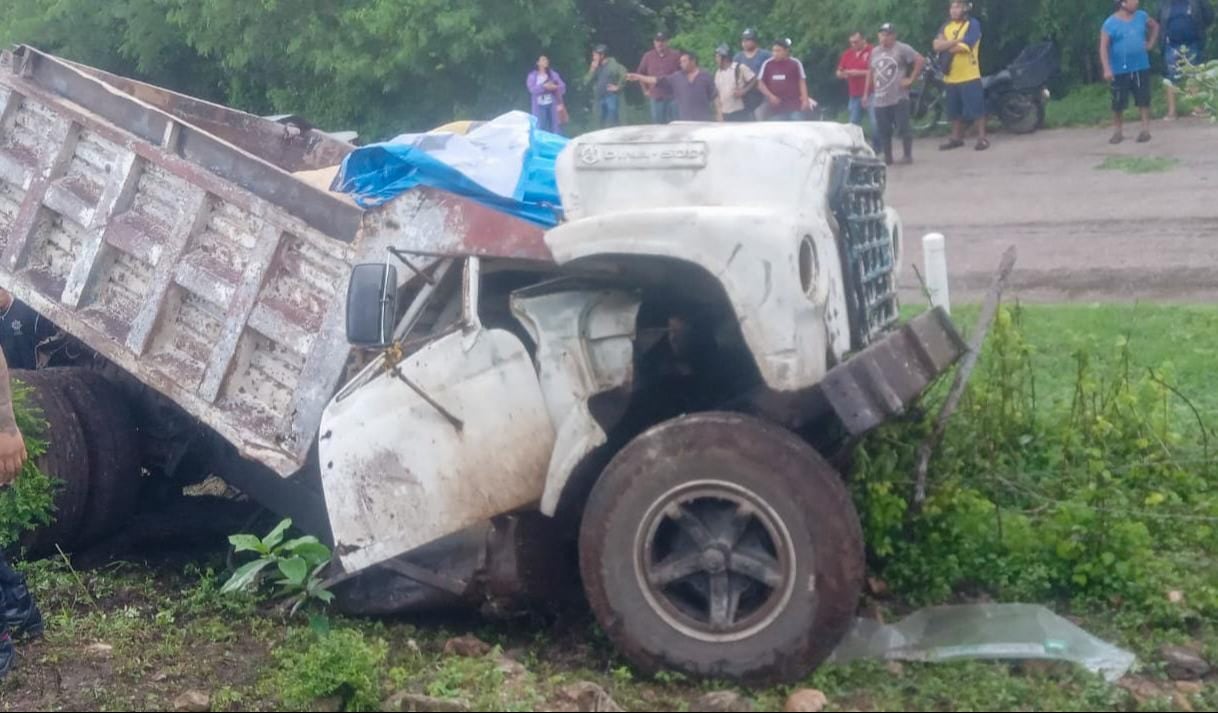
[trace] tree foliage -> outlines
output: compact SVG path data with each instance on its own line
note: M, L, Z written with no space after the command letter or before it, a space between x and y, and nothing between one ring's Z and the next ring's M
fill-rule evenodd
M627 67L633 67L658 29L672 33L675 44L698 52L706 64L720 42L734 46L744 26L757 27L763 38L790 37L810 72L814 96L834 102L843 90L831 71L848 35L856 29L872 35L881 22L896 22L906 41L925 52L947 12L947 0L489 0L67 0L7 0L0 4L0 42L26 42L79 61L255 112L300 114L329 129L357 129L368 138L380 138L464 117L484 116L528 105L522 81L540 53L548 54L570 87L569 107L576 113L587 105L587 91L581 85L590 44L604 42ZM984 23L983 64L992 70L1002 66L1030 42L1048 38L1057 41L1062 52L1061 86L1095 79L1098 29L1110 5L1092 0L977 0L977 12Z

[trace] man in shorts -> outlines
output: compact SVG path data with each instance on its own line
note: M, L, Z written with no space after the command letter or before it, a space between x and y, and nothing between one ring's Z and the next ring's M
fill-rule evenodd
M946 65L945 72L947 114L952 123L952 137L941 146L940 150L953 150L964 146L965 123L975 124L978 133L977 152L990 148L987 132L984 91L979 57L982 35L981 22L970 15L971 3L964 0L954 0L950 7L950 19L942 28L933 45L934 50L941 54Z
M1160 28L1158 23L1145 12L1139 9L1140 0L1114 0L1115 12L1105 21L1100 36L1100 57L1105 78L1112 86L1112 107L1114 114L1114 131L1110 144L1120 144L1123 140L1124 113L1132 97L1141 114L1142 130L1136 139L1140 144L1151 141L1150 122L1151 90L1149 73L1150 67L1149 53L1156 45Z

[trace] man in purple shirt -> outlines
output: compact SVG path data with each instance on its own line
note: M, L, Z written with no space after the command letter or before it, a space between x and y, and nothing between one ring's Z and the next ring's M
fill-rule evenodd
M627 80L640 82L644 87L654 92L659 89L663 89L673 97L678 119L682 121L700 122L723 121L715 83L711 75L699 68L697 57L693 53L684 51L679 54L680 70L665 76L658 77L639 74L627 74Z
M680 71L680 54L669 47L667 33L661 32L655 35L653 49L644 55L637 69L637 74L652 77L666 77ZM648 87L644 84L644 92L650 101L651 115L653 124L665 124L676 118L676 109L672 93L667 87L659 86Z

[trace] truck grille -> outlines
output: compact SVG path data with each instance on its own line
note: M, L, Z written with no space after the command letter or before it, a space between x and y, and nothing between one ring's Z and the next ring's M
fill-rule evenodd
M853 348L857 350L867 346L899 320L895 273L896 265L893 237L887 226L884 199L886 168L880 159L845 155L834 158L830 198L830 205L840 227L838 235L852 335Z

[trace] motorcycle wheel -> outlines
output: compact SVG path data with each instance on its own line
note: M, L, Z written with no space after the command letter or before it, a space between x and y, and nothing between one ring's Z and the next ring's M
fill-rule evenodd
M1035 132L1042 122L1042 110L1039 103L1030 95L1018 92L1009 92L999 97L998 108L999 117L1005 129L1015 134L1029 134Z
M936 84L928 83L922 83L921 88L911 94L911 121L913 129L919 133L925 133L933 129L940 124L944 110L944 103L945 95L942 87Z

